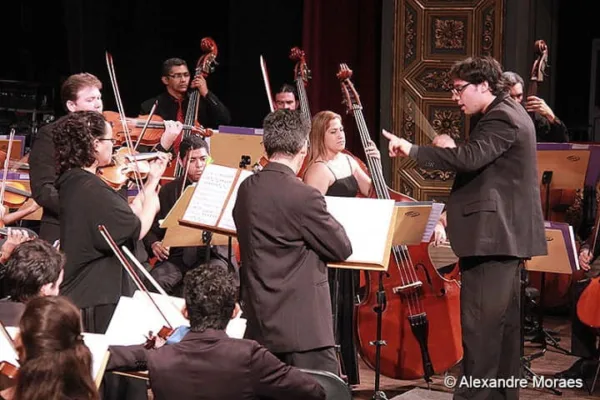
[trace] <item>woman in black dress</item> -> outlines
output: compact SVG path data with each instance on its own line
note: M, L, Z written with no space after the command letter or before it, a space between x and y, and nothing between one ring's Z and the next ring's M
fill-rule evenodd
M366 172L362 170L356 160L343 152L345 148L345 135L340 115L329 111L321 111L313 117L310 135L310 151L304 178L304 182L320 190L322 194L327 196L354 197L360 192L363 196L368 196L372 187L371 179ZM334 315L334 331L336 342L340 347L344 369L350 384L359 384L358 366L354 338L354 310L356 286L358 282L358 273L354 271L345 269L331 268L329 272L329 278L332 297L332 307ZM373 142L366 150L367 156L379 158L380 154Z
M91 111L79 111L68 114L55 123L54 139L59 177L56 182L60 200L60 247L66 255L65 273L61 293L69 298L81 309L84 326L87 332L105 333L120 296L131 296L135 288L131 279L127 274L98 230L98 225L104 225L118 245L133 248L135 242L143 238L149 230L156 214L160 207L157 192L157 188L168 159L166 154L161 154L159 159L152 162L144 190L139 193L131 204L101 179L96 173L97 168L111 164L113 148L112 129L101 114Z

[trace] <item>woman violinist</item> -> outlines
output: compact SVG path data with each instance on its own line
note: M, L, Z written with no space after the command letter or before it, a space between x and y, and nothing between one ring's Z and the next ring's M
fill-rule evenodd
M72 113L57 122L54 128L54 140L59 178L56 183L60 199L60 245L67 257L64 281L61 291L64 295L69 296L82 311L83 322L87 332L105 333L120 296L132 294L134 287L98 230L98 225L105 225L119 246L125 245L130 248L147 233L160 206L157 193L158 184L169 157L161 152L158 159L151 162L146 183L131 204L96 175L97 168L110 164L113 150L112 128L100 113L82 111Z
M313 116L310 137L310 144L309 157L304 178L304 182L318 189L324 196L355 197L360 193L364 196L368 196L372 187L371 179L354 158L343 152L345 148L345 135L340 115L329 111L322 111ZM359 383L357 358L354 341L354 323L353 319L355 294L358 277L355 271L333 268L329 270L329 279L335 323L334 330L336 342L340 345L343 363L350 385ZM379 158L380 154L374 143L366 149L367 156Z
M20 364L16 379L16 386L0 392L0 398L8 400L34 400L38 399L57 400L67 399L96 400L99 396L91 374L92 366L92 356L90 350L83 342L81 321L79 310L65 297L37 297L28 302L19 325L19 333L16 338L15 342Z

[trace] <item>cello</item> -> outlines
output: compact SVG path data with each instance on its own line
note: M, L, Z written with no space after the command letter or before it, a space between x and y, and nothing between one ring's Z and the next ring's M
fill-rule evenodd
M393 246L386 277L382 271L368 271L367 276L367 291L364 300L357 306L356 319L356 329L361 356L368 366L388 377L396 379L413 379L424 378L427 382L431 382L431 376L449 369L461 360L463 352L461 338L460 313L460 284L456 281L442 278L429 259L427 242L412 246ZM340 81L347 112L354 114L363 148L369 145L370 138L358 94L350 80L352 72L345 64L341 64L337 76ZM389 189L384 180L381 163L367 156L367 164L372 176L376 198L415 202L412 198ZM376 376L376 388L378 385L378 376ZM375 350L370 344L375 342ZM386 339L384 345L380 338Z
M570 300L570 292L572 277L568 274L563 274L531 271L529 274L529 279L532 286L543 292L542 307L547 308L561 307L569 304ZM570 189L553 189L549 186L542 183L540 187L542 210L545 220L559 222L567 222L567 212L576 202L577 198L577 194L576 190ZM547 74L546 70L548 58L548 47L544 40L537 40L534 44L534 60L531 71L527 93L527 97L532 96L537 96L539 84L543 82ZM530 113L533 120L536 114Z
M593 328L600 328L600 309L598 306L598 301L600 298L600 276L590 278L590 282L588 285L583 291L577 303L576 308L577 315L581 322ZM596 254L600 228L600 213L597 209L594 227L588 240L589 252L593 258L595 254ZM596 185L597 189L600 185Z

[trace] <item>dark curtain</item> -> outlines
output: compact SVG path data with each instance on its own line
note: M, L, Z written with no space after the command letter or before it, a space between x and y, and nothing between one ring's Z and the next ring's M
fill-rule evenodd
M382 0L304 0L303 45L307 58L307 63L312 72L312 78L307 89L310 107L313 115L322 110L330 110L342 115L346 134L347 149L364 160L364 153L352 114L346 115L345 105L341 104L342 99L339 81L336 76L340 63L346 63L353 72L352 81L359 94L363 109L363 113L372 138L378 145L379 135L379 117L380 103L379 99L381 30L381 18Z

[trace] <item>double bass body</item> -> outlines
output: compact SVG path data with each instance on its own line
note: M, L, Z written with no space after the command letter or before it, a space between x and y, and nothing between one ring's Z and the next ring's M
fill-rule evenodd
M422 285L404 293L398 290L406 279L401 265L396 262L396 257L392 254L387 273L384 273L383 282L386 302L382 314L382 338L387 344L381 348L380 372L389 378L410 380L426 377L432 373L441 373L451 368L461 360L463 353L460 320L460 285L458 281L442 278L429 259L427 242L419 245L407 246L407 257L411 262L416 278ZM366 291L364 299L357 307L356 320L358 343L361 357L371 368L375 368L375 347L370 344L377 338L375 330L377 315L373 310L377 305L377 293L379 289L379 272L370 272L366 274ZM428 372L424 367L423 349L417 338L423 334L432 370ZM401 201L406 201L406 197L390 190L391 198ZM415 335L414 329L425 331ZM416 318L415 324L411 322L411 318Z

